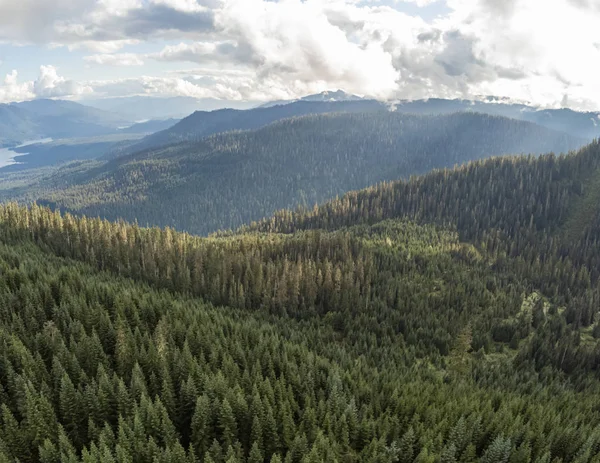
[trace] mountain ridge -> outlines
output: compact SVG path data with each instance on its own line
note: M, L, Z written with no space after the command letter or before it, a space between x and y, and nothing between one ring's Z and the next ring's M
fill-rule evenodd
M494 103L466 100L429 99L424 100L385 102L357 97L361 99L346 101L313 101L301 100L243 110L225 109L210 111L197 111L183 119L169 129L152 134L128 148L127 153L153 148L157 148L184 141L196 141L211 134L235 130L244 130L257 129L278 120L312 114L339 112L368 112L393 111L405 114L439 115L460 112L473 112L516 119L537 124L550 129L560 131L589 141L600 136L600 113L582 113L566 109L558 110L540 110L520 104ZM108 158L121 153L107 154Z
M36 200L71 212L114 219L123 218L145 224L168 226L200 234L236 227L269 215L282 207L293 208L301 204L310 206L351 190L382 182L424 173L434 168L447 167L488 156L524 152L568 151L580 147L584 141L525 122L473 113L463 113L441 116L417 116L384 111L313 115L282 120L257 130L224 133L157 149L149 149L102 160L66 166L36 184L14 191L8 184L0 196L6 199Z
M301 101L310 102L329 102L352 101L358 101L368 99L353 94L349 94L342 90L339 89L334 91L325 91L290 100L278 100L265 103L257 107L260 108L266 108L279 105L285 105Z

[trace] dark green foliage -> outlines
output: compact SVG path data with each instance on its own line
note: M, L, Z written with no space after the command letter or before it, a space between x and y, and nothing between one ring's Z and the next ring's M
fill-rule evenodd
M330 462L594 462L600 457L599 342L594 336L598 322L599 216L575 213L588 204L600 162L598 143L573 156L492 160L352 194L311 211L285 212L240 233L201 238L173 231L64 215L39 206L26 208L11 204L0 207L0 460L28 462Z
M168 226L198 234L233 228L270 215L277 209L314 205L348 191L369 186L381 181L398 179L494 155L524 153L564 152L580 147L584 141L525 122L471 113L436 116L417 116L380 111L373 113L319 115L285 120L253 132L232 132L194 140L160 149L151 149L108 161L70 165L22 191L9 189L1 193L6 199L33 200L63 210L115 220L120 218L145 225Z
M313 102L302 101L291 103L291 104L257 108L246 110L224 109L212 111L196 111L168 129L150 135L133 147L137 151L147 148L154 148L183 141L198 140L213 134L238 130L251 130L260 128L277 121L289 118L315 114L348 112L349 113L386 112L388 107L383 103L371 100L363 101Z
M197 111L170 128L149 136L132 148L138 150L150 147L155 147L185 140L197 139L216 133L234 130L243 130L256 129L278 120L312 114L348 112L384 112L390 109L387 104L372 100L359 101L299 101L277 105L270 105L249 110L240 110L226 109L214 111ZM567 109L551 110L541 110L523 105L509 104L500 104L480 101L458 100L446 100L433 98L426 100L403 101L394 106L394 111L407 114L437 115L464 112L474 112L511 118L530 122L580 138L590 140L600 135L600 129L595 122L599 113L585 112L578 112Z

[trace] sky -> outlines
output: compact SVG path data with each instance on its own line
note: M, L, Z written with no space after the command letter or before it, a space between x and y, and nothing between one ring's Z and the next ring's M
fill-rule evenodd
M214 98L229 101L264 101L296 98L308 94L337 89L383 100L416 99L433 97L474 99L491 95L543 107L568 107L579 110L600 110L600 0L79 0L0 0L0 103L45 98L84 100L139 95Z

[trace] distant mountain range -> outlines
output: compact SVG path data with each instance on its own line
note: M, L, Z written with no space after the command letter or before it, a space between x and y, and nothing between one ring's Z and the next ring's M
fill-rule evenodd
M541 109L531 106L513 103L509 101L493 97L488 97L480 100L451 99L440 99L436 98L417 100L401 100L393 102L382 102L381 104L392 110L404 113L421 114L448 114L458 112L475 112L506 117L535 123L551 129L565 132L575 136L591 139L600 137L600 112L580 112L565 108L555 109ZM323 102L374 101L338 90L311 95L295 100L269 102L260 107L265 108L281 105L287 105L302 101L309 102Z
M292 101L276 101L251 109L218 109L210 111L196 111L179 121L175 119L155 120L154 116L168 116L176 106L178 112L186 114L194 107L201 105L208 107L218 107L228 103L217 100L198 100L185 97L168 98L140 97L86 101L86 104L96 104L112 110L101 109L69 101L53 100L40 100L4 105L0 105L0 146L15 146L25 141L41 138L65 139L96 137L131 134L132 143L104 143L87 150L88 155L113 157L182 142L198 141L212 134L236 130L254 130L283 119L311 114L336 113L361 113L396 111L400 113L425 115L448 114L459 112L475 112L506 117L535 123L541 126L566 133L572 136L589 140L600 137L600 112L579 112L568 109L551 109L539 110L530 106L500 102L494 99L481 101L434 99L386 103L349 94L340 90L311 95ZM127 108L139 114L144 114L147 121L138 123L121 115ZM63 161L77 154L71 146L69 155L55 158ZM54 158L45 158L44 165L54 164ZM149 134L139 141L140 134ZM238 103L246 107L251 103ZM43 151L48 154L48 148L44 147ZM54 148L53 152L58 153L60 149ZM41 154L37 159L42 160Z
M405 114L438 115L460 112L473 112L510 118L534 123L550 129L563 132L572 136L588 140L600 137L600 113L591 113L577 112L569 109L541 110L524 105L464 100L434 99L396 102L392 104L350 95L341 92L326 92L290 102L278 102L247 110L222 109L215 111L197 111L185 118L166 130L154 133L120 151L119 154L131 154L136 151L165 146L186 141L197 141L212 134L235 130L253 130L283 119L311 114L384 112L393 111ZM335 100L329 101L329 95Z
M432 99L425 100L400 101L392 105L393 109L404 113L423 114L446 114L465 111L478 112L492 115L496 115L535 123L548 128L561 131L576 136L591 139L600 137L600 112L580 112L565 108L557 109L539 109L531 106L501 102L494 100L489 101Z
M114 113L131 120L161 119L174 118L179 119L187 116L196 111L211 111L225 108L248 109L256 106L257 102L245 102L222 100L211 98L205 98L201 99L181 96L173 97L131 96L132 97L111 98L92 100L82 100L83 104Z
M266 103L258 107L265 108L293 103L300 101L311 102L329 102L352 101L359 101L364 99L359 96L347 93L341 90L335 91L326 91L316 94L306 96L298 99L288 100L280 100Z

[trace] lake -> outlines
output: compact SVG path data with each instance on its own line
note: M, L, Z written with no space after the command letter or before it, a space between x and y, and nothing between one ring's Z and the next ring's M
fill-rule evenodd
M27 153L20 153L16 152L11 149L7 148L0 148L0 168L8 166L17 163L14 159L15 156L25 155ZM42 143L48 143L52 141L51 137L45 139L31 140L23 143L16 148L19 148L33 144Z
M15 163L14 158L15 155L20 154L6 148L0 148L0 168L11 165Z

